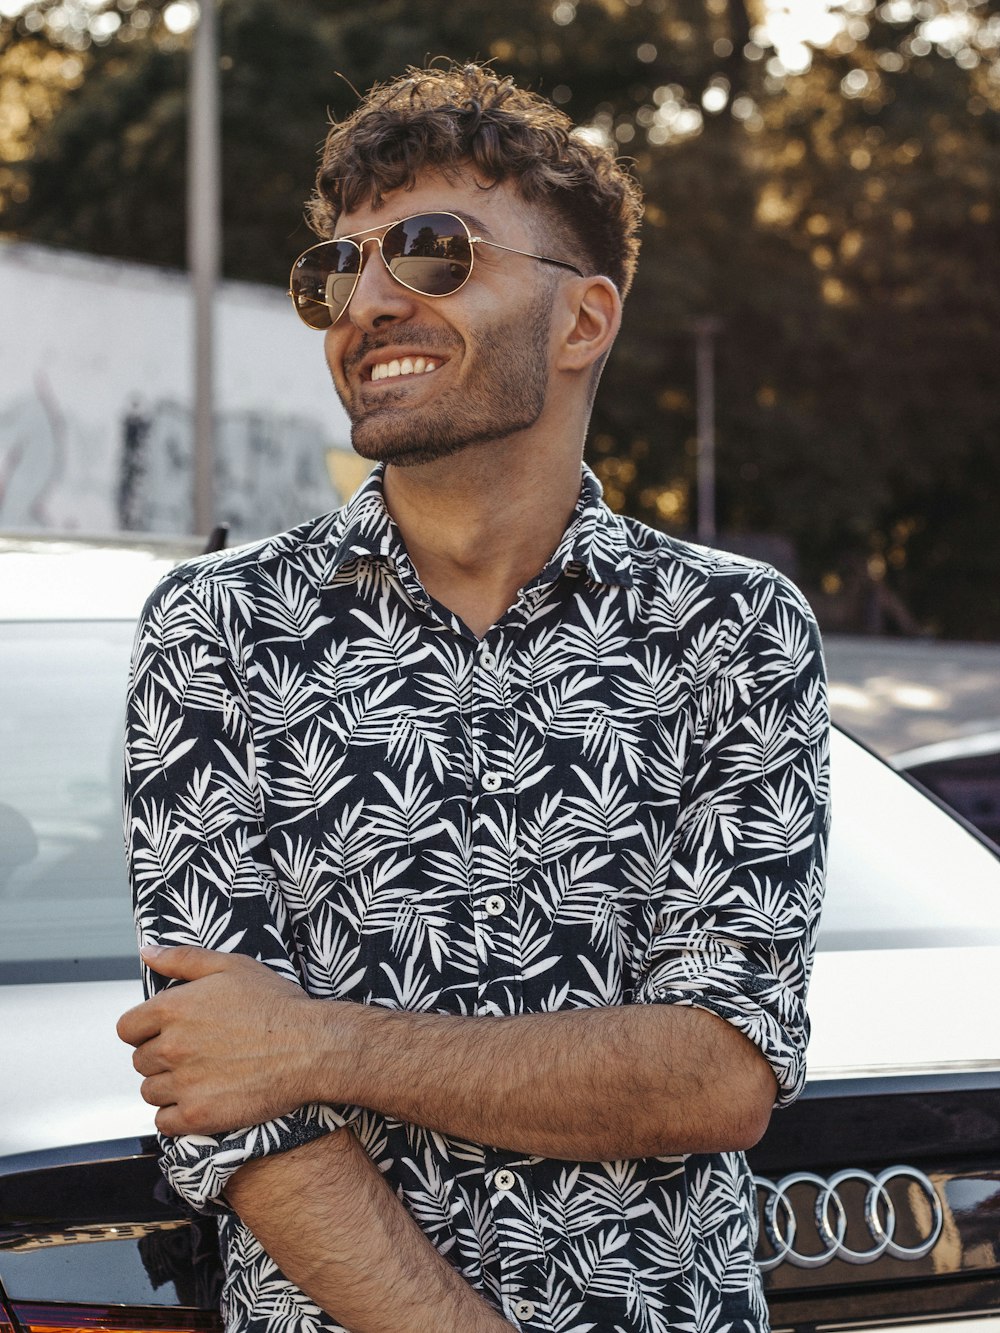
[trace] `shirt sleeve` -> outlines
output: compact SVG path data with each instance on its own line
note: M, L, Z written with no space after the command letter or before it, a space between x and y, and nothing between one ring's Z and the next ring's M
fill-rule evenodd
M237 587L197 587L183 570L163 579L149 599L137 627L127 696L124 798L124 833L139 944L192 945L249 955L302 986L286 909L268 852L245 683L239 659L249 613ZM161 1165L169 1184L199 1211L224 1210L223 1189L236 1170L248 1161L297 1146L347 1124L353 1113L317 1103L270 1122L219 1135L161 1136ZM147 996L172 983L145 968L142 975Z
M819 633L810 609L794 587L768 567L756 567L731 595L732 614L719 638L716 667L694 704L695 719L675 835L674 853L659 906L658 925L635 997L638 1001L687 1005L707 1009L734 1025L760 1048L778 1082L777 1106L793 1101L805 1081L805 1055L809 1032L806 997L823 892L829 815L829 714Z

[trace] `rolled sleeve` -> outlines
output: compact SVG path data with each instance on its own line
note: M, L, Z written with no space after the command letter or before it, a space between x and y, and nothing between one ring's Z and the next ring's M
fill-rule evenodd
M660 903L658 925L636 993L637 1001L686 1005L708 1009L737 1028L762 1051L778 1082L777 1106L793 1101L804 1083L809 1024L806 999L823 891L829 815L829 718L821 646L815 620L797 589L772 570L757 566L742 587L732 593L734 613L711 680L701 692L673 856Z
M137 627L126 707L124 830L139 944L190 945L249 955L302 986L288 916L266 845L246 687L239 666L242 615L237 598L224 619L181 569L160 582L147 604ZM314 1104L276 1120L216 1136L161 1137L162 1168L170 1185L197 1211L224 1208L223 1192L230 1177L246 1162L298 1146L349 1123L355 1110ZM142 973L147 997L171 983L145 968Z

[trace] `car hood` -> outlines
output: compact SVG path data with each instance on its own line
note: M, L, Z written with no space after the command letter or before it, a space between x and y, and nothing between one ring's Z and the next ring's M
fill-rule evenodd
M116 981L0 986L0 1041L3 1075L0 1079L0 1157L55 1147L154 1133L153 1112L139 1096L139 1077L131 1066L131 1050L116 1038L115 1023L122 1012L143 999L139 981Z

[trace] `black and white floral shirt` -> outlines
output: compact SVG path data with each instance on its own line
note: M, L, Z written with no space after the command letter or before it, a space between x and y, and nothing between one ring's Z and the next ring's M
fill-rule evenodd
M158 585L139 624L128 707L126 832L141 939L248 952L318 996L441 1014L506 1015L639 1003L694 1005L719 1014L760 1047L774 1071L785 1103L802 1087L808 1024L804 1002L821 897L828 802L828 718L819 637L799 593L769 567L682 543L610 512L586 469L578 507L554 556L482 640L426 594L383 503L378 470L344 509L269 541L181 565ZM238 1166L349 1123L431 1241L517 1328L564 1333L694 1333L765 1328L767 1316L755 1264L755 1194L741 1153L569 1164L455 1140L354 1107L309 1106L281 1120L218 1136L165 1140L163 1165L170 1184L197 1208L212 1208ZM309 1333L338 1327L285 1279L238 1218L222 1210L226 1325L237 1333Z

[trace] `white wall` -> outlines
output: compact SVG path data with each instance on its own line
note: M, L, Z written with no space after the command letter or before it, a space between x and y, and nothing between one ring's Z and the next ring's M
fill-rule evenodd
M183 274L28 245L0 242L0 528L108 532L125 528L161 532L189 532L191 521L190 487L193 312L188 280ZM350 450L348 422L333 389L323 357L322 336L300 324L282 290L242 283L223 283L217 304L217 518L232 522L234 540L276 531L338 505L363 477L366 467ZM127 436L138 449L129 455ZM129 479L126 459L135 463Z

